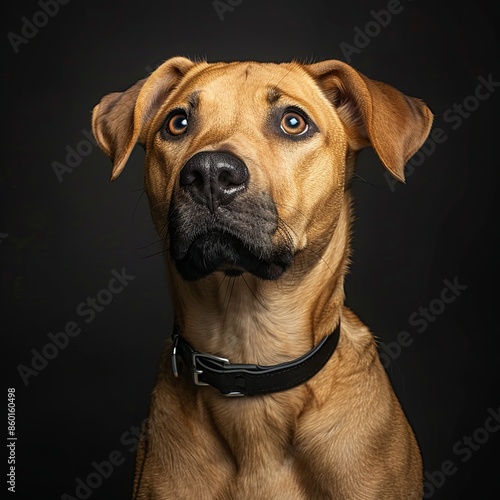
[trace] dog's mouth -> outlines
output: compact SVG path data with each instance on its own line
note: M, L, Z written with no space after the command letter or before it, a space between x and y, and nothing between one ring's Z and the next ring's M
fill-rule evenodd
M277 247L269 254L264 248L256 245L250 245L245 241L231 234L215 230L201 234L193 240L183 255L178 255L174 260L177 269L182 277L188 281L195 281L217 271L222 272L229 276L240 276L244 271L266 280L277 280L292 263L292 253L285 247Z
M238 276L245 272L266 280L277 280L291 266L293 259L293 246L290 239L278 236L278 216L274 203L268 195L251 196L233 202L230 207L211 213L204 207L192 202L180 193L171 206L168 226L170 255L181 277L188 281L195 281L216 272L222 272L229 276Z

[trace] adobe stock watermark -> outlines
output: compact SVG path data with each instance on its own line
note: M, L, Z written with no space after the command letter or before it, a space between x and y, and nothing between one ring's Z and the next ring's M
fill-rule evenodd
M84 137L73 147L69 145L65 146L66 155L64 159L64 163L57 161L53 161L51 164L53 170L59 182L62 183L64 179L63 176L66 174L72 173L82 162L84 158L90 155L94 150L97 143L91 131L84 129L81 132Z
M434 322L439 316L443 314L447 306L455 302L468 287L467 285L459 284L457 276L451 282L447 279L442 280L444 285L438 297L430 301L428 305L419 307L419 309L409 315L408 320L409 325L413 327L417 333L422 333L428 328L429 324ZM401 354L403 348L411 345L414 340L414 335L407 331L400 331L396 337L396 340L386 343L381 342L379 356L384 367L387 369L392 361L396 360Z
M223 22L227 12L233 12L235 7L239 6L244 0L213 0L212 5L219 18L220 21Z
M33 348L30 352L32 356L31 361L29 365L21 364L17 365L17 370L25 386L28 386L31 377L36 377L47 367L50 361L56 359L59 354L69 345L70 339L77 337L83 331L78 322L73 320L67 322L62 330L55 333L49 332L47 335L49 341L39 349ZM115 296L123 292L130 282L134 280L135 276L128 274L124 266L120 271L113 269L107 286L101 289L92 297L89 296L83 301L78 304L75 309L75 314L86 324L92 323L100 312L113 301Z
M101 487L105 480L110 478L117 468L126 462L128 454L136 452L138 447L140 435L144 429L147 421L142 423L142 428L133 425L120 436L120 441L121 447L113 450L106 456L104 460L94 461L90 464L90 472L82 477L78 476L75 480L75 489L72 494L64 493L61 496L61 500L87 500L97 489Z
M481 103L489 99L500 86L500 81L495 81L491 73L486 77L481 75L477 77L478 82L472 94L466 96L461 103L455 103L443 112L442 117L443 122L449 125L452 131L458 130L467 119L480 107ZM426 159L432 155L436 150L438 145L447 141L449 137L449 133L444 129L440 127L435 127L431 132L429 136L422 146L407 163L405 167L405 176L407 180L415 171L415 167L422 165ZM394 192L400 183L385 171L384 176L391 191Z
M375 38L381 33L383 29L389 26L394 16L399 14L405 9L399 0L389 0L386 6L386 8L378 11L372 10L370 12L371 19L362 27L357 26L353 28L354 34L352 43L342 42L338 45L347 63L351 63L353 55L361 53L363 49L367 47L371 42ZM413 0L406 0L410 2Z
M40 29L46 26L51 18L54 18L58 13L60 9L60 6L68 4L71 0L38 0L37 5L41 8L31 15L31 20L26 16L21 17L21 23L20 34L10 32L6 35L9 41L15 54L19 54L20 47L27 44L39 33Z
M471 435L465 435L452 446L453 458L443 461L439 469L432 472L424 471L424 493L423 498L432 498L437 490L441 488L449 477L457 473L460 463L467 463L477 451L488 442L492 435L500 430L500 407L496 409L488 408L487 413L488 415L482 425L474 430Z

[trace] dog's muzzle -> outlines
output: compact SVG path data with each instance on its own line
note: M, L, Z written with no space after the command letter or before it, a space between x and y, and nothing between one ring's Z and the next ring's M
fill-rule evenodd
M278 235L278 214L274 201L268 193L251 188L249 170L243 161L228 152L199 152L189 159L180 171L177 187L172 197L168 221L170 254L179 272L184 279L193 281L219 270L231 276L236 276L246 271L264 279L278 279L291 264L293 256L291 240Z

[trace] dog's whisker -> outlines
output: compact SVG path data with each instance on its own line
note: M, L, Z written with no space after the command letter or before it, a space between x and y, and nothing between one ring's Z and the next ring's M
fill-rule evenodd
M151 210L157 209L155 208L157 207L164 204L167 205L169 205L169 202L162 200L160 201L153 206L151 208Z
M324 263L327 268L331 274L331 275L335 277L335 273L334 272L327 261L318 253L311 249L307 247L306 246L303 250L303 251L307 251L311 253L315 256L323 263Z
M271 88L276 89L274 90L279 90L279 86L286 77L293 71L293 67L290 67L286 73L282 76L276 84L271 84L271 81L270 84Z
M162 240L160 239L158 240L143 246L137 247L136 246L136 250L143 250L150 247L154 245L160 245L162 244Z
M380 189L380 187L373 183L368 181L364 178L355 172L353 175L353 179L352 177L351 182L359 182L362 184L367 185L373 187L377 189Z
M297 236L297 235L293 228L284 220L280 218L279 221L278 228L282 230L282 232L286 234L290 244L293 241L290 232ZM335 274L331 268L328 262L317 252L306 246L300 251L302 252L306 251L311 253L324 263L332 275L335 276Z
M293 210L307 220L308 218L309 217L305 214L298 208L292 205L282 204L284 203L277 203L278 202L275 203L277 207L282 207Z
M155 256L164 254L166 251L166 249L163 249L163 250L156 252L155 253L144 256L143 259L145 259L155 257Z
M223 278L219 284L216 290L218 292L221 288L224 283L225 283L228 278L228 276L226 275L224 275Z
M264 303L263 303L251 288L247 281L245 279L243 275L241 275L241 279L242 279L247 288L258 303L266 310L270 312L272 310Z
M226 298L229 290L229 295L227 299L227 305L225 305L225 298L223 304L224 311L223 324L224 329L226 325L226 321L227 313L229 309L230 302L232 297L236 279L235 277L231 277L228 282L228 283L226 291Z
M138 199L135 204L132 215L132 221L135 217L136 211L143 196L146 192L144 188L140 189L141 193ZM138 189L136 190L133 191L136 192L140 190Z

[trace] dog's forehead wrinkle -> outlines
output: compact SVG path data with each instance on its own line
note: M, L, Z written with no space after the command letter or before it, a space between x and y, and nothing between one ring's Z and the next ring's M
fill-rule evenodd
M188 106L192 109L194 109L198 107L199 97L201 90L195 90L195 91L188 95L187 100Z
M261 87L279 87L291 72L294 68L284 68L279 65L272 63L265 63L249 62L247 63L233 63L222 65L209 66L194 76L193 84L208 88L209 86L226 88L235 85L237 91L241 90L238 86L245 82L256 84ZM300 73L296 75L300 79Z
M268 87L267 94L267 100L270 105L274 104L280 99L282 95L282 91L277 87L275 86L271 86L273 87Z

